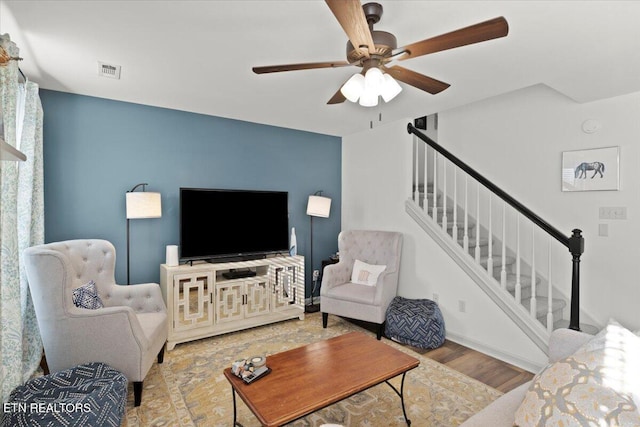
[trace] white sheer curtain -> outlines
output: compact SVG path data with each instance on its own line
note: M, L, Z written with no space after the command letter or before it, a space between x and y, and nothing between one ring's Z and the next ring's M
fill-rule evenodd
M2 121L4 125L4 137L6 142L20 149L28 157L25 162L0 161L0 365L2 402L6 401L12 389L29 378L38 367L42 352L42 345L22 261L22 252L27 247L44 242L44 199L43 195L42 132L43 115L37 84L27 81L19 84L18 61L12 60L0 66L0 93L2 105ZM12 57L18 57L19 50L8 35L1 35L0 46Z

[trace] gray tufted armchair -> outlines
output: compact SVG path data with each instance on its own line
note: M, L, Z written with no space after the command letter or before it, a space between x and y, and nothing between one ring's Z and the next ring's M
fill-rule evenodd
M52 373L90 362L103 362L123 373L134 385L134 406L140 406L143 381L157 355L158 363L162 363L168 331L166 307L158 284L150 283L127 286L120 286L115 283L115 247L106 240L88 239L84 240L71 240L35 246L24 250L24 261L29 285L44 346L47 363ZM104 308L88 309L76 307L72 301L73 290L94 280Z
M402 234L397 232L365 230L349 230L340 232L338 239L338 246L340 254L340 260L337 264L328 265L324 268L320 293L320 309L323 314L323 327L327 328L328 314L332 314L345 317L374 323L378 325L377 339L381 338L387 308L397 293L399 269L402 244ZM385 269L378 277L376 283L372 286L351 282L354 265L357 260L373 265L384 265Z

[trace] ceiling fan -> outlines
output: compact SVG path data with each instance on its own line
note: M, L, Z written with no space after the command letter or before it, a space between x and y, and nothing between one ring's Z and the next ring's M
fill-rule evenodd
M316 62L255 67L251 69L257 74L299 70L353 66L361 67L362 71L352 76L333 96L327 104L338 104L348 99L353 102L359 100L362 106L377 106L379 94L387 103L402 89L393 78L434 95L448 88L449 84L391 63L414 58L424 55L506 36L508 32L508 24L504 17L499 17L434 37L397 48L396 36L388 32L373 30L373 25L380 20L383 10L379 3L367 3L361 6L360 0L325 0L327 4L349 38L346 49L347 61ZM373 91L367 92L366 88L374 88Z

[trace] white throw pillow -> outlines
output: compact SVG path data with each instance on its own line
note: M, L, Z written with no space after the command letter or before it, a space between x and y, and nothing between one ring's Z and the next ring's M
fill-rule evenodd
M379 275L386 269L386 265L374 265L368 264L359 260L355 260L351 278L351 282L358 284L370 286L375 286L377 282Z

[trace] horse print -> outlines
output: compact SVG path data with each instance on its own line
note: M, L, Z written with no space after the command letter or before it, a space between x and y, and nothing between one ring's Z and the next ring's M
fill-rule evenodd
M600 162L593 162L591 163L583 162L575 168L575 178L582 178L586 179L587 171L593 170L594 172L590 179L593 179L598 173L602 179L605 169L604 163Z

